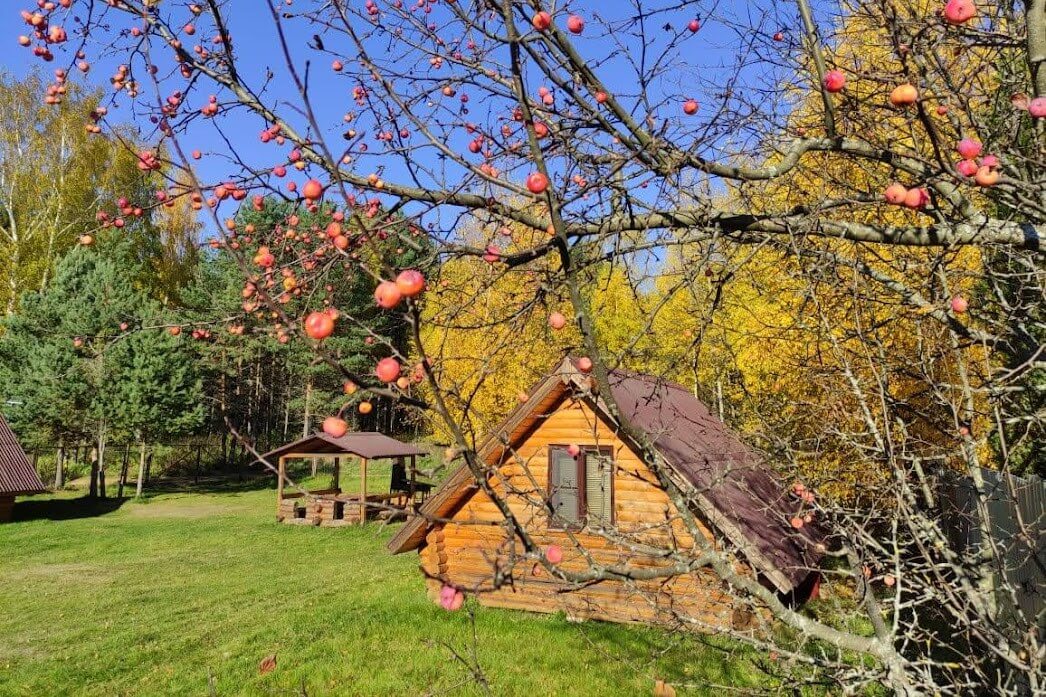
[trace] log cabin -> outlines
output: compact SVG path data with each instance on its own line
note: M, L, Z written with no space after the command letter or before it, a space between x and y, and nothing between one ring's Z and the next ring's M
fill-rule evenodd
M31 464L13 432L0 414L0 523L11 520L15 496L43 493L45 488L37 473Z
M787 601L798 605L818 590L818 564L824 554L824 537L810 511L780 477L685 388L650 376L616 371L609 375L614 401L633 426L642 430L665 463L666 475L686 494L689 524L682 517L653 469L637 454L641 449L616 426L607 402L594 393L593 381L566 358L481 442L477 452L489 475L487 483L538 546L562 552L561 569L581 571L598 567L648 569L698 557L704 544L724 552L736 571L752 575ZM620 578L580 584L557 578L525 552L519 539L508 535L501 512L464 464L453 470L412 519L401 528L388 545L393 554L417 550L430 597L435 601L447 585L476 596L482 605L545 612L563 611L569 618L642 623L681 623L705 631L751 628L759 610L735 601L719 576L706 566L662 578Z

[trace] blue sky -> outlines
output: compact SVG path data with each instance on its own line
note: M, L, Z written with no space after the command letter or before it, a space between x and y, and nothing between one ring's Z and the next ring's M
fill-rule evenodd
M715 103L743 42L749 39L743 27L758 24L760 45L771 51L788 52L796 39L792 4L768 3L764 11L756 4L730 0L722 3L690 2L648 21L646 31L661 46L680 34L677 69L670 70L649 89L654 98L668 101L657 110L660 118L679 119L678 104L681 98L694 97L704 105ZM273 20L265 0L234 0L227 15L241 72L252 87L259 90L271 72L270 92L283 100L281 110L288 114L298 103L279 49ZM191 148L200 148L205 154L197 169L204 180L214 183L235 169L226 156L231 142L239 156L254 167L267 168L282 161L289 149L261 144L257 135L268 124L241 108L191 128L183 142ZM642 57L622 22L635 14L631 3L616 2L572 2L571 8L586 18L586 33L575 40L578 48L616 95L635 90L635 76L621 57L609 58L617 45L629 46L634 57ZM318 56L306 46L315 30L302 20L285 23L296 64L303 71L306 57L315 60L309 71L310 90L318 118L332 144L341 143L342 114L352 106L351 89L357 83L330 70L331 55ZM18 5L0 11L0 35L8 42L3 52L3 67L17 76L39 65L46 70L68 66L72 56L60 53L55 63L45 64L17 45L15 38L27 30L18 13ZM359 156L354 167L362 174L381 166L388 180L401 180L407 175L398 158L384 156L371 138L369 153ZM765 65L745 67L738 88L754 93L775 84ZM94 62L88 80L93 84L109 89L108 79L118 62L110 56ZM134 121L142 130L151 127L145 119L132 117L126 99L109 113L113 120ZM469 120L494 123L497 113L485 113L482 103L471 102ZM457 151L464 151L471 137L461 129L447 135L447 144ZM430 167L440 162L430 147L411 154ZM205 87L190 97L189 106L197 110L213 89ZM695 35L685 31L687 21L700 16L703 26ZM778 29L785 30L786 42L770 42L769 35ZM733 134L717 133L710 141L728 138ZM706 116L704 108L692 123L696 125ZM525 175L513 172L508 176L520 182ZM557 24L564 25L566 15L557 15ZM328 38L326 49L340 48ZM375 42L370 49L381 52L382 44ZM607 25L614 27L612 32L601 31ZM768 111L779 110L779 105L770 105ZM346 45L343 56L353 55ZM74 10L85 3L75 0ZM156 136L144 130L147 140ZM160 7L176 7L174 2ZM188 11L179 13L190 19Z

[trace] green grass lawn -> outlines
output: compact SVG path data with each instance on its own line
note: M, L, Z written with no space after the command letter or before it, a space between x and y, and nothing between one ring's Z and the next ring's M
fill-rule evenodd
M390 556L383 547L396 528L373 524L360 528L326 529L275 524L272 489L159 494L144 501L93 507L69 493L18 501L14 523L0 525L0 695L145 695L162 694L339 695L482 694L462 664L454 660L446 643L467 655L472 634L467 612L448 613L427 601L415 554ZM764 680L750 652L708 637L668 635L652 628L569 622L562 617L482 608L476 609L477 659L496 695L594 695L651 694L655 677L679 686L679 694L712 694L716 685L753 686ZM276 671L260 676L258 662L275 652Z

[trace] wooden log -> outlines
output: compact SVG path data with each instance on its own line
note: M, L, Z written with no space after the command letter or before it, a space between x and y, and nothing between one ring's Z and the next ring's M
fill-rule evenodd
M277 491L277 515L279 518L280 509L280 505L283 499L284 482L286 467L286 456L280 456L278 460Z
M361 458L360 475L360 490L359 519L361 523L365 522L367 518L367 458Z

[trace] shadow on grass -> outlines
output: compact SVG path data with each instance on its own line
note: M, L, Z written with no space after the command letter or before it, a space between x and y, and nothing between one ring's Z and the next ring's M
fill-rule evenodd
M103 499L93 499L85 496L78 498L62 498L34 500L30 499L17 500L13 510L12 521L51 520L67 520L97 517L110 513L120 508L128 499L107 498Z
M198 477L186 476L156 478L147 485L145 490L147 494L170 493L199 493L203 494L238 493L268 489L275 489L275 476L264 472L252 471L244 473L212 474L202 475Z

